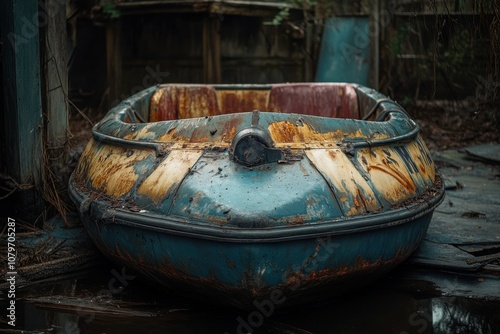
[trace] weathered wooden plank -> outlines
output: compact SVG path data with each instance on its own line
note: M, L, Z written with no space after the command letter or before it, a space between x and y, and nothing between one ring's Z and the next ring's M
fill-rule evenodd
M5 157L7 173L13 177L18 183L32 186L29 190L18 193L16 204L21 214L28 220L32 221L43 211L43 201L40 193L42 178L42 167L40 163L42 159L42 115L40 85L39 33L38 26L38 2L34 0L19 1L11 0L5 0L0 3L1 27L3 44L2 48L3 84L5 128Z
M51 278L60 278L75 274L83 270L101 265L104 260L92 243L82 225L72 228L66 228L61 217L56 216L44 224L43 229L36 230L29 233L21 233L16 236L17 264L16 270L17 274L16 279L19 283L19 287L28 285ZM8 285L6 273L8 268L0 268L0 289L5 289ZM0 246L0 251L6 252L6 243ZM74 215L67 218L76 218ZM24 226L19 223L19 227Z
M40 15L43 19L40 31L41 37L40 54L42 75L41 86L44 123L44 199L65 217L65 210L60 193L66 186L69 179L69 171L66 165L69 152L67 145L68 133L68 102L67 98L68 86L68 73L66 57L67 50L66 15L66 3L59 0L46 0L41 7Z
M470 262L474 260L474 256L451 245L447 244L434 243L427 240L424 240L417 251L412 256L408 261L410 264L421 267L436 268L440 270L469 271L478 271L481 267L480 263Z
M58 0L45 0L44 15L47 19L47 23L45 27L45 44L43 50L44 62L43 66L44 72L46 103L45 107L47 116L46 128L47 134L47 145L50 150L52 161L61 163L65 162L64 148L67 138L68 122L67 103L68 81L68 76L66 56L66 45L67 41L66 24L66 8L65 4ZM58 156L58 162L53 159Z

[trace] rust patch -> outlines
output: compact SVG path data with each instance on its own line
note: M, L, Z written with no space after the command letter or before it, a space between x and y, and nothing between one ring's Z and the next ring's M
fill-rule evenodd
M160 100L164 92L164 89L160 88L161 89L156 90L152 96L150 100L149 121L150 122L155 122L160 121L159 106Z
M363 196L360 190L358 188L357 190L356 197L354 198L354 202L355 206L358 210L362 208L364 212L370 211L369 210L367 204L368 204L366 199Z
M172 94L177 98L178 118L180 119L185 118L189 118L218 115L219 112L214 90L210 87L197 87L192 89L189 87L186 88L180 87L173 90Z
M187 139L183 137L178 135L176 129L177 128L170 128L168 132L159 136L158 135L157 141L160 142L173 142L184 141Z
M213 304L224 305L230 304L239 308L248 309L255 307L252 303L255 300L257 291L243 287L237 287L220 282L215 276L207 277L201 277L190 274L187 264L181 267L176 266L171 263L168 257L164 255L158 259L158 264L153 264L145 261L141 258L136 258L126 251L119 251L118 246L114 252L103 248L103 253L107 254L120 263L124 264L135 269L151 280L166 288L170 288L172 292L177 293L184 297L195 296L197 300L204 298L207 303Z
M297 215L295 216L289 217L282 219L286 224L291 226L298 225L302 225L308 219L307 215L306 217L302 215Z
M160 121L218 115L219 113L215 91L212 87L204 85L169 85L159 89L153 96L157 104L149 112L155 112L150 115L150 121Z
M359 255L353 265L342 265L337 267L318 270L314 270L308 273L304 273L302 269L288 276L282 289L300 290L309 291L313 286L328 285L333 286L354 277L364 276L365 277L373 277L374 274L383 272L398 265L411 255L418 245L418 243L404 252L400 247L395 256L387 260L383 260L380 258L373 262L366 259Z
M368 139L359 128L356 132L345 132L341 129L328 132L316 132L311 126L304 122L299 124L295 124L289 121L280 121L269 124L268 129L273 140L277 147L302 148L317 148L334 147L341 140L347 138L359 138ZM390 136L386 134L375 133L369 138L370 140L379 139L384 139Z
M242 119L238 117L232 117L225 123L224 127L221 132L221 142L226 143L230 143L235 135L238 127L242 124Z
M268 129L272 138L275 143L290 143L303 142L326 141L332 141L343 136L343 130L338 130L334 132L321 133L317 132L306 123L302 123L300 126L288 121L281 121L279 122L275 122L269 125Z
M242 112L247 112L255 110L265 111L267 109L269 94L270 90L216 90L217 98L221 114L235 113Z
M148 124L143 127L140 131L130 133L122 137L125 139L130 140L142 140L149 139L147 140L155 139L156 135L154 131L150 131L150 126L151 128L152 124Z
M425 174L426 172L425 167L420 163L418 166L421 173Z
M271 286L263 286L256 277L258 273L250 270L242 271L241 283L236 285L229 285L224 283L213 274L208 277L194 276L190 271L190 258L174 252L172 256L179 256L184 261L179 265L172 264L166 253L158 254L152 263L140 256L145 248L144 243L137 243L137 251L133 255L118 245L107 247L102 242L98 242L98 248L104 253L121 263L133 268L162 285L172 287L179 293L204 298L209 302L213 304L212 300L215 296L218 303L230 304L236 307L254 309L254 301L267 299L272 291L281 290L287 298L286 303L275 307L288 306L296 304L325 298L326 296L345 292L347 288L353 288L384 273L402 262L414 251L418 244L409 245L403 251L400 247L397 253L391 258L387 260L378 259L372 262L359 255L354 263L314 270L309 270L317 260L316 256L320 250L321 244L317 246L302 267L283 277L282 283ZM232 269L236 267L232 260L227 259L226 263Z
M359 115L357 96L355 89L352 86L339 84L309 83L297 83L295 84L275 84L271 89L268 106L268 110L280 112L303 114L335 118L358 119Z

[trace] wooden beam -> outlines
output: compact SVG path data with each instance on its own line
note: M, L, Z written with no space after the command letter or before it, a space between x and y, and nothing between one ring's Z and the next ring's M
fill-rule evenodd
M287 2L272 1L224 0L215 1L211 0L195 0L189 1L167 0L153 0L151 1L117 1L117 7L123 15L132 15L154 13L182 13L205 12L214 13L220 15L268 16L275 16L281 9L290 8L292 17L295 12L301 13L301 7Z
M38 0L2 0L0 4L0 16L3 46L2 47L3 58L2 62L3 70L3 114L5 118L5 151L6 171L20 185L24 184L27 190L19 191L12 212L18 212L20 217L33 221L43 210L43 202L41 194L42 184L42 115L40 85L40 64L38 14Z

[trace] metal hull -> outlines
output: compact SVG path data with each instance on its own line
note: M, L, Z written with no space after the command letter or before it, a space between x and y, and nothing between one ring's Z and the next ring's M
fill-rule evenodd
M242 237L222 238L206 237L156 227L145 219L118 211L113 211L112 216L96 206L91 208L91 214L81 216L85 226L100 251L115 262L133 269L179 295L199 299L209 303L246 309L255 307L255 301L271 300L272 295L278 301L276 306L287 306L321 300L369 283L404 261L418 247L426 232L432 216L433 202L415 209L409 216L406 208L383 221L373 223L358 221L341 228L332 223L329 231L289 231L289 236L274 240ZM72 188L72 196L78 201L86 201L83 197Z
M140 93L113 111L93 130L94 138L88 145L70 182L70 192L89 234L103 254L172 290L213 303L250 309L262 301L270 301L277 306L287 306L322 299L369 282L404 261L418 246L426 233L434 209L444 197L443 185L415 124L390 101L364 88L356 87L357 103L367 106L362 113L368 118L380 106L381 121L359 121L292 114L255 112L143 123L131 120L130 111L148 105L150 117L168 117L174 108L165 108L166 102L181 98L178 91L167 87ZM270 98L264 99L265 89L248 89L250 96L257 96L257 103L291 108L287 95L302 87L281 85L270 89ZM324 101L323 90L333 88L345 97L353 87L313 85L304 91L318 95L311 105ZM208 109L226 105L233 100L222 100L229 96L246 94L240 89L232 95L226 86L217 99L199 102ZM358 107L343 103L337 113L358 112ZM207 97L215 93L202 87Z

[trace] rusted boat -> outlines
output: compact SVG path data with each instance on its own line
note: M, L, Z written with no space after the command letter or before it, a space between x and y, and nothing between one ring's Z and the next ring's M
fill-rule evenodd
M398 104L376 91L359 85L332 83L303 83L297 84L217 86L170 84L149 88L124 101L109 112L92 130L92 136L70 180L70 194L92 239L103 254L172 290L214 303L250 308L263 301L282 306L308 302L328 297L372 281L404 261L418 246L425 234L434 210L444 196L442 180L420 135L418 126Z

